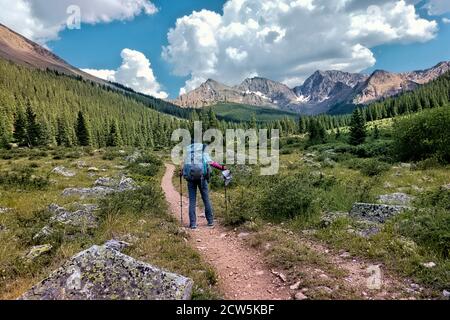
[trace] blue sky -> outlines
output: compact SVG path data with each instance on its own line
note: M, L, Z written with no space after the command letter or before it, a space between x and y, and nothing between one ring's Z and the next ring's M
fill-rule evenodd
M127 20L118 14L106 22L95 16L78 30L63 29L49 37L45 44L55 53L73 65L86 69L109 70L116 74L116 78L126 82L131 73L116 72L125 61L121 53L126 48L133 50L128 57L136 58L136 52L141 53L151 62L151 71L156 78L154 91L166 91L171 99L178 96L181 87L188 91L210 77L228 84L236 84L246 76L259 75L283 82L291 86L298 85L316 69L339 68L348 71L360 71L369 73L376 69L383 69L391 71L404 71L428 68L441 61L450 59L450 22L449 10L430 15L431 11L424 8L428 1L408 0L365 0L366 3L380 3L377 21L371 20L371 15L366 14L366 7L332 16L337 21L329 24L329 30L313 25L314 21L327 16L328 12L317 12L316 1L335 3L327 0L300 0L298 6L292 9L292 15L281 6L274 9L263 8L257 0L246 0L248 8L246 15L234 8L239 1L233 0L226 13L223 7L226 0L132 0L113 0L118 3L131 2L154 4L159 12L148 14L137 11L127 14ZM356 13L361 17L351 29L339 30L336 26ZM382 32L367 27L371 22L375 24L382 20L387 29ZM0 14L0 22L11 25L20 32L20 21L9 21ZM53 21L37 14L33 17L52 25ZM250 21L270 28L251 29ZM196 16L191 13L203 9L215 12L219 15L204 12ZM235 29L235 22L247 23L246 29ZM184 16L188 19L175 28L176 20ZM82 10L102 10L97 8L89 8L79 0ZM168 40L169 28L175 29L172 39ZM262 33L267 42L255 41ZM415 17L410 13L411 4L415 4ZM330 41L318 39L318 35L327 38L330 33ZM180 47L183 41L189 45L187 50ZM339 38L341 34L351 34L351 38ZM163 47L169 47L166 56L162 55ZM28 34L27 36L37 39L37 32ZM419 20L423 29L415 30ZM94 6L96 0L90 0L90 6ZM398 16L389 14L398 10ZM309 16L315 19L308 23ZM403 32L410 27L412 32ZM253 36L249 30L256 30Z
M206 9L221 12L224 0L156 0L152 2L160 9L157 14L149 16L141 15L130 21L118 21L107 24L84 25L78 30L65 30L60 33L60 39L47 43L52 51L70 63L80 68L101 69L116 69L121 63L120 53L124 47L142 52L150 60L157 79L162 85L164 90L168 91L172 97L177 96L179 88L183 86L187 77L173 76L170 64L164 61L161 55L161 49L163 45L167 45L167 31L175 25L176 19L185 15L189 15L192 11Z

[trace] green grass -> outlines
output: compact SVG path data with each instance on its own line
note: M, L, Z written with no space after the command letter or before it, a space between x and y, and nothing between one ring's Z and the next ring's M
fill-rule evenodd
M222 119L227 121L238 122L250 121L254 115L257 122L265 122L277 120L281 120L287 117L293 119L299 118L297 117L299 116L294 113L284 111L272 108L230 103L220 103L211 107L216 114L219 119Z

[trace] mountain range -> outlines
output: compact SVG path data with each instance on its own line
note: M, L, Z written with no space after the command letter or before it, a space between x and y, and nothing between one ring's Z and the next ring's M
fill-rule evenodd
M162 112L178 116L185 113L187 107L198 108L215 105L219 103L235 103L252 106L269 107L281 110L303 114L311 114L330 113L342 105L364 105L385 98L397 95L405 91L415 90L418 86L429 82L450 70L450 61L442 62L429 69L402 73L394 73L382 70L376 70L370 75L332 70L333 71L317 71L307 79L302 85L291 88L282 83L259 77L245 79L241 84L234 86L228 86L210 78L197 88L172 101L163 101L134 91L119 84L106 81L91 75L71 65L45 48L24 37L0 23L0 58L25 66L45 70L52 70L67 75L81 78L101 85L110 87L132 96L137 99ZM350 108L340 108L347 112Z
M394 73L382 70L376 70L370 75L333 70L329 71L317 71L312 75L301 85L294 88L290 88L284 84L260 77L245 79L241 84L234 86L228 86L212 79L209 79L197 88L181 96L172 102L182 107L200 108L221 103L236 103L256 106L271 107L286 111L291 111L302 114L313 114L328 113L336 106L345 104L350 105L366 105L385 98L394 96L406 91L414 90L419 86L435 79L450 70L450 62L446 61L438 64L430 69L400 73Z

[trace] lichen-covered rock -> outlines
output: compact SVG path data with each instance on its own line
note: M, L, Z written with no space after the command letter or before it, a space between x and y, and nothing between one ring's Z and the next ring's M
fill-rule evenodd
M81 160L74 162L74 165L79 169L80 169L84 168L88 166L86 162Z
M33 236L33 240L37 240L44 239L52 235L54 231L50 226L44 226L40 231Z
M118 181L115 179L108 177L100 177L94 182L94 186L112 187L110 188L112 188L118 185Z
M136 162L141 156L142 155L140 151L135 151L134 153L126 157L125 158L126 161L132 163Z
M26 255L25 258L30 261L52 250L52 245L48 244L43 244L45 245L40 245L32 247Z
M382 204L405 205L407 205L411 204L411 203L414 198L408 194L402 193L398 192L400 193L395 193L382 195L378 196L378 202Z
M133 190L137 190L137 185L133 179L122 176L120 180L112 178L107 177L103 177L96 180L92 188L66 188L63 192L63 196L80 196L81 198L92 197L103 197L110 194L117 192L121 192Z
M104 244L105 247L121 252L125 249L131 246L131 244L127 242L113 239L108 241Z
M81 209L73 212L66 210L66 209L55 204L51 204L49 207L49 211L54 214L50 219L50 223L59 223L76 227L95 228L98 226L97 218L93 213L98 207L94 205L88 205Z
M406 206L394 205L374 204L364 203L355 203L352 208L350 212L350 216L359 219L383 223L388 219L400 213L405 210L410 209L410 208Z
M163 271L146 263L138 261L107 246L94 246L75 255L61 267L53 272L45 279L33 287L19 299L24 300L189 300L192 294L193 281L183 276Z
M349 216L348 212L325 212L322 216L321 218L320 225L323 228L330 226L333 222L340 218Z
M80 196L81 198L94 197L103 197L112 193L116 192L116 190L112 188L104 187L95 187L91 188L68 188L64 189L63 193L63 196Z
M122 192L124 191L133 190L137 189L136 184L132 178L122 177L118 185L118 191Z
M53 173L61 175L65 177L73 177L77 174L74 172L69 170L62 166L58 166L53 169L52 172Z

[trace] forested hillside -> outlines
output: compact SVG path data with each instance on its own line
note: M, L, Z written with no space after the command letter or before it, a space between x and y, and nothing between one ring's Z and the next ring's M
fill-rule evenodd
M32 140L41 145L53 144L57 142L69 146L79 144L76 127L77 121L84 120L89 138L89 145L100 147L117 143L126 145L147 146L163 146L168 145L172 130L179 127L182 120L152 110L151 107L158 109L158 105L152 105L149 97L139 102L133 94L123 94L80 79L57 74L51 71L34 70L0 60L0 131L1 143L4 147L10 142L19 142L21 132L14 134L18 126L19 131L30 126L35 126L34 131L35 136ZM85 119L80 119L80 115Z

